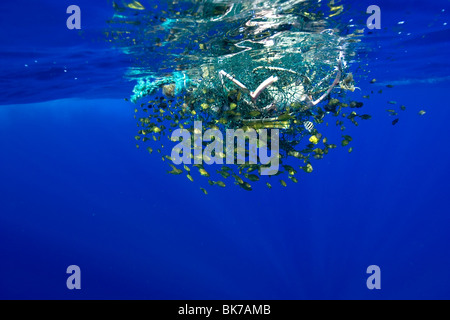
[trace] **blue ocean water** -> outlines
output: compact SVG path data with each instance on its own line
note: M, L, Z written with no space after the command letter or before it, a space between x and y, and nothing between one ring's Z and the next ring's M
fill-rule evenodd
M300 175L298 184L290 183L287 188L280 187L275 177L271 191L263 184L254 184L252 193L231 185L226 188L209 188L206 196L199 190L200 182L167 174L168 164L136 147L136 124L133 105L123 99L129 97L135 83L124 78L132 59L104 40L103 33L113 12L111 3L80 0L76 3L82 10L82 28L81 32L66 29L66 9L73 2L43 0L38 3L26 0L0 3L0 82L0 299L450 299L450 249L448 197L449 163L448 133L449 105L447 96L450 80L449 1L377 1L382 13L382 30L365 31L367 66L353 72L365 76L357 85L362 89L353 93L354 99L364 101L364 109L373 118L347 130L353 137L351 154L344 148L337 148L321 161L314 162L314 173ZM81 290L68 290L66 268L77 264L81 270ZM366 20L369 1L343 1L357 20ZM378 265L381 271L381 290L369 290L366 285L369 265ZM406 105L396 118L391 116L385 110Z

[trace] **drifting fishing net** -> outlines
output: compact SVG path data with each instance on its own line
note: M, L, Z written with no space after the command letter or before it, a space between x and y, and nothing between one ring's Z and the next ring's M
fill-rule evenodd
M233 14L227 37L207 37L200 41L191 37L182 54L176 54L177 70L152 73L144 76L142 69L135 69L131 76L139 75L131 100L136 103L141 102L141 110L136 109L138 124L142 128L136 138L139 142L162 141L162 137L170 137L174 131L181 128L194 133L194 121L200 121L207 129L214 128L223 132L227 129L259 129L280 130L279 138L280 158L284 170L276 174L286 174L294 183L296 170L288 164L289 158L301 159L304 163L299 167L308 173L312 171L311 158L320 159L337 145L331 144L319 132L316 126L322 123L327 114L338 116L343 108L361 108L361 103L345 103L331 96L342 98L346 92L355 90L352 74L347 71L347 56L352 53L347 37L343 37L319 23L312 23L314 30L308 30L306 17L318 16L303 11L299 1L284 3L285 8L274 10L263 8L249 18L244 7L236 3L216 7L214 18L202 20L206 31L219 20ZM242 179L260 180L261 165L246 163L235 166L224 166L217 172L223 177L234 176L236 184L247 190L251 190L250 184ZM165 19L162 31L170 27L166 39L185 39L193 29L188 26L196 20L192 18L173 20ZM369 119L369 115L359 115L353 110L345 118L357 125L356 118ZM196 12L203 12L202 19L215 10L203 2ZM161 142L161 148L157 149L162 155L163 160L173 161ZM243 40L229 39L230 32L240 30ZM200 175L210 177L203 164L197 164ZM173 174L182 174L183 170L171 164ZM342 146L349 144L351 137L343 136ZM188 178L192 179L189 166L183 165ZM224 186L224 182L210 180L210 184ZM337 120L335 124L343 130L343 120ZM173 49L174 44L168 41L162 43ZM298 15L292 14L292 8L300 10ZM191 42L196 42L197 50L192 49ZM270 145L270 137L265 143Z

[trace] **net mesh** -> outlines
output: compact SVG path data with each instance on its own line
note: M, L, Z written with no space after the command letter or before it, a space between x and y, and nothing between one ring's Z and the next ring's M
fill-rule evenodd
M169 97L184 93L185 101L184 107L213 117L226 127L235 128L243 126L290 129L294 120L302 124L312 115L317 114L321 96L333 86L333 82L340 74L344 65L341 39L330 30L318 34L304 33L286 35L278 34L259 43L245 42L238 45L245 50L239 53L212 59L198 68L175 73L170 76L152 81L147 81L144 86L142 82L136 86L134 99L153 93L161 87L164 94Z

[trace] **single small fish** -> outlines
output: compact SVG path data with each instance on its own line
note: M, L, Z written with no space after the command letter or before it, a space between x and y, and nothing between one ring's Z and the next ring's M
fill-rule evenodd
M249 183L245 182L241 183L238 183L239 186L243 189L247 191L252 191L251 185Z
M208 172L203 168L200 168L199 171L199 173L203 176L209 177L210 176Z
M259 177L257 175L253 174L246 174L245 176L251 181L256 182L254 181L259 181Z
M244 184L244 181L238 176L234 174L232 176L234 177L237 183L241 185Z
M226 187L225 183L221 181L217 181L216 183L215 181L215 185L217 185L221 187Z
M183 171L181 169L177 169L174 165L170 164L170 166L171 166L173 170L172 171L168 171L169 174L178 175L182 173ZM164 159L164 158L165 157L161 158Z
M323 150L319 148L317 148L312 151L316 154L322 155L323 154Z
M217 170L217 171L222 177L226 179L227 178L230 176L230 173L225 171L221 171Z
M288 165L283 165L283 167L289 174L290 175L292 176L296 174L297 173L295 169L294 171L294 168Z
M352 141L352 137L348 135L344 135L342 136L345 140Z
M309 132L311 132L314 128L314 126L312 122L308 121L307 120L304 124L305 129Z
M289 179L293 181L294 183L298 183L298 181L295 177L291 176L289 176Z

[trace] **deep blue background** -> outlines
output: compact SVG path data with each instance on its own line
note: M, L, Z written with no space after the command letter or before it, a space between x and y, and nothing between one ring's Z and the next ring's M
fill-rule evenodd
M448 2L399 2L395 5L380 1L383 14L382 31L367 34L369 67L370 75L358 84L362 90L354 93L354 99L365 101L365 110L374 117L356 128L348 125L354 151L350 155L344 147L333 150L324 160L313 162L314 173L299 175L299 183L283 188L274 177L272 191L263 184L255 184L253 193L241 190L228 181L227 189L209 188L207 197L198 188L207 181L198 179L193 183L183 177L165 174L168 168L158 157L135 147L136 123L133 117L133 107L122 99L130 94L133 84L122 79L127 59L96 38L112 11L107 3L77 2L82 9L84 36L65 29L67 1L41 1L33 7L30 0L0 4L2 57L0 125L0 299L43 298L72 299L89 298L204 299L393 299L450 298L450 277L448 188L450 151L448 147L450 110L448 100L448 25ZM80 265L82 273L82 289L71 291L66 288L66 267L72 264ZM366 268L373 264L380 265L382 290L371 291L366 288ZM401 104L408 106L395 127L385 110ZM352 7L363 19L367 3L359 2ZM330 137L338 139L340 132L330 130ZM371 78L380 79L376 84L368 84ZM421 109L428 111L424 116L417 115ZM395 106L386 103L392 100L399 102ZM396 85L390 89L385 87L389 82Z

